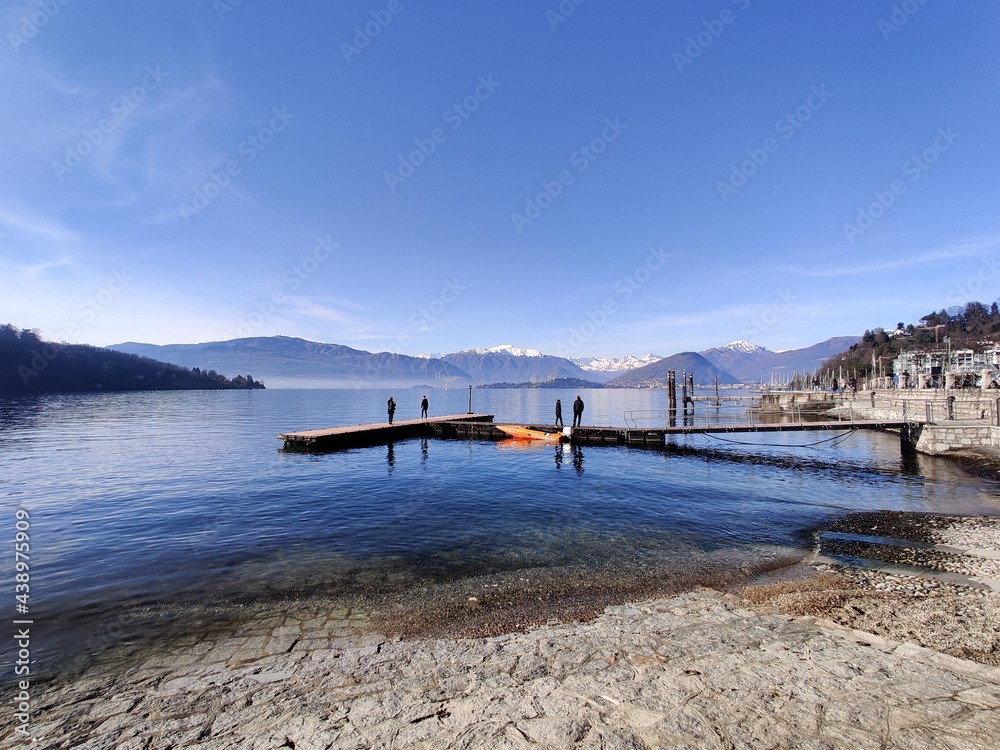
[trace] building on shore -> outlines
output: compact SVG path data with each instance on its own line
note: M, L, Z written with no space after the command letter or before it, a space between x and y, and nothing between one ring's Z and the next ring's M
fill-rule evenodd
M957 389L963 388L994 389L1000 387L1000 345L992 345L980 353L970 349L960 349L953 352L936 352L910 351L902 352L893 362L893 384L899 388L934 388Z

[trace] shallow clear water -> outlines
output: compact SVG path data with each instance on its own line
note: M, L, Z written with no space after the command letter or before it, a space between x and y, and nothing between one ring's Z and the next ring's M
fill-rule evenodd
M825 432L679 438L674 452L598 446L509 446L504 443L427 439L319 455L282 452L279 432L383 420L387 389L65 395L0 400L0 460L7 539L14 537L16 507L30 512L33 654L45 665L108 644L118 632L110 624L132 614L213 604L415 587L472 576L537 569L631 570L697 576L706 556L744 566L812 547L812 529L848 511L878 509L955 513L1000 512L996 483L967 476L949 461L924 457L904 463L895 435L861 432L839 442L804 447L833 436ZM498 421L550 422L555 398L562 398L565 414L576 392L475 390L473 411L495 414ZM626 411L663 409L664 391L584 391L587 424L623 425ZM467 411L468 390L428 390L432 415ZM394 391L398 419L417 417L423 390ZM13 572L6 577L13 612ZM10 651L2 651L4 673L10 667ZM743 422L742 406L728 416Z

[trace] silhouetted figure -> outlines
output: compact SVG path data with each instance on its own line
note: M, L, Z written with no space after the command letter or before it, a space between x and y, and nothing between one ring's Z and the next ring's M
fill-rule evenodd
M578 394L573 404L573 427L582 426L582 416L584 409L584 403Z
M429 403L426 395L424 395L422 399L420 404L421 410L421 418L424 419L428 417L428 411Z
M396 409L396 405L394 400L391 396L388 398L387 405L388 421L390 425L392 424L394 415Z
M555 425L560 427L564 426L562 414L561 400L557 399L555 403Z

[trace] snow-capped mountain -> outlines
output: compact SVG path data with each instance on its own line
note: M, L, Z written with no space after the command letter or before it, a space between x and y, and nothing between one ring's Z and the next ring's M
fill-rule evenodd
M771 352L765 348L744 340L738 340L729 343L720 348L734 351L749 355L763 355Z
M739 378L750 378L749 373L756 372L755 364L760 360L774 354L773 352L748 341L738 340L729 343L722 347L716 347L700 352L711 364L734 375Z
M476 348L469 351L479 354L498 353L507 353L513 356L522 357L540 357L545 356L539 350L533 349L524 349L508 344L487 348Z
M627 355L619 358L605 357L569 357L571 361L585 371L601 373L619 373L647 365L663 358L652 353L638 357Z
M679 373L687 372L692 374L695 385L712 385L718 378L718 383L727 385L738 384L739 380L731 374L715 366L704 357L696 352L682 352L659 360L643 367L623 373L609 382L612 387L661 387L667 384L669 369Z
M465 372L477 383L518 382L543 382L559 378L575 378L583 380L588 379L588 374L569 360L564 358L545 354L533 349L523 349L510 345L502 345L486 349L478 348L446 355L440 358L441 362L449 364Z
M821 366L823 361L837 353L844 351L859 340L859 337L835 337L810 347L774 352L745 341L735 341L725 346L699 352L714 365L736 376L745 382L754 382L761 379L769 380L774 377L784 377L796 372L803 373L812 372Z

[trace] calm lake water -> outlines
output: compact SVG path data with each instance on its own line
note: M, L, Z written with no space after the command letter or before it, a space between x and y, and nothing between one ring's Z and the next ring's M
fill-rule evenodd
M385 399L391 393L399 404L396 419L418 417L420 396L428 393L432 415L467 411L468 389L289 390L61 395L0 400L0 465L3 474L4 538L13 541L17 508L30 513L32 650L42 669L114 644L124 631L121 622L153 622L164 613L319 595L414 589L474 577L545 570L640 572L709 580L727 563L747 572L811 550L813 529L851 511L877 509L963 513L1000 513L997 483L968 476L948 460L923 457L902 461L896 435L861 432L837 442L829 432L727 436L736 443L695 436L678 441L689 450L668 452L601 446L512 448L503 443L426 439L320 455L284 453L277 437L280 432L384 420ZM496 415L497 421L550 422L555 398L561 398L568 420L575 391L475 390L472 410ZM665 391L584 390L586 424L624 425L627 412L663 409ZM6 554L7 580L8 612L14 614L13 555ZM9 676L13 652L4 643L0 671ZM741 407L723 413L723 418L745 421Z

